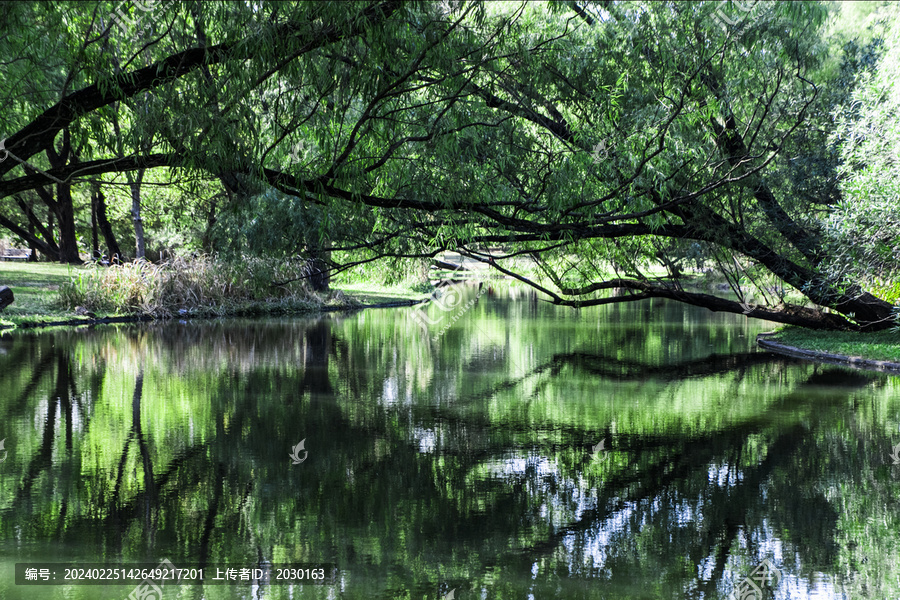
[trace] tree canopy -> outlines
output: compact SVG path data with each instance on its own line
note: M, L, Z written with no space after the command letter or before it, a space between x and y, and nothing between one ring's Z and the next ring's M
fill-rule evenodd
M3 14L0 135L5 135L0 166L0 225L57 261L79 262L78 207L87 203L106 240L114 240L102 190L128 189L137 249L144 242L138 231L145 203L171 233L188 231L205 249L316 258L335 270L384 257L422 258L453 249L544 291L554 303L578 307L661 297L722 311L811 327L874 330L893 326L895 314L888 288L897 245L896 122L896 42L895 7L876 7L882 23L866 40L848 40L832 31L841 6L823 3L613 2L425 2L391 0L375 2L0 3ZM729 278L731 292L713 295L689 289L679 265L688 260L714 266ZM844 242L859 238L871 240L853 253ZM654 265L668 268L666 277L650 274ZM147 185L163 190L147 201Z

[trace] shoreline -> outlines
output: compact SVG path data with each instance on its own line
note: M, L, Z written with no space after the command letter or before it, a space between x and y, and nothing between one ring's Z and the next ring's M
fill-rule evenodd
M309 316L332 312L351 312L356 310L413 306L427 301L426 298L416 300L402 300L368 304L333 306L323 306L306 311L291 311L276 313L254 312L250 315L242 314L249 311L237 311L220 314L209 313L187 314L163 317L156 317L149 315L128 315L92 318L88 317L53 321L41 321L37 320L25 321L10 325L0 323L0 334L11 332L22 329L27 330L56 327L91 327L99 325L160 321L191 320L222 318L241 318L249 316L259 318L282 316ZM256 308L264 309L266 305L262 304Z
M776 331L758 334L756 340L759 347L775 353L798 358L864 370L896 374L900 374L900 363L886 360L869 359L859 356L852 356L821 351L811 350L785 344L767 338L778 334Z

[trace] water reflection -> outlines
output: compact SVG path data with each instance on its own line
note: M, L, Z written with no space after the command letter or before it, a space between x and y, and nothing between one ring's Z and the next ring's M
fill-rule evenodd
M0 465L0 598L124 598L129 586L14 587L12 564L27 561L228 563L247 567L267 562L335 562L343 569L339 586L196 586L179 588L184 598L438 598L455 588L457 598L725 598L759 562L770 557L783 575L770 598L897 597L898 569L890 558L899 537L895 493L900 471L889 458L900 420L897 378L819 366L755 351L752 341L760 326L730 315L713 315L662 301L575 311L490 290L439 337L421 331L409 308L298 320L216 321L20 334L0 338L0 407L8 459ZM308 456L300 465L290 459L290 449L303 439ZM605 439L602 454L591 450Z

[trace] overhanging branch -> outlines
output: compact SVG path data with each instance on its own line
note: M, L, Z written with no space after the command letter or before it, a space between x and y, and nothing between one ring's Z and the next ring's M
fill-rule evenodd
M5 140L5 147L25 160L50 147L58 133L68 127L82 116L119 100L173 81L199 68L236 59L247 59L252 57L252 48L242 40L204 48L193 48L177 53L144 68L112 77L102 84L96 83L68 95L33 120L28 125ZM284 37L294 37L305 43L303 51L308 52L345 38L360 34L366 27L383 21L400 8L402 3L398 0L388 0L381 3L368 6L361 13L352 28L346 32L335 26L329 26L322 29L299 31L297 25L289 23L278 27L277 34ZM0 163L0 177L15 166L8 163Z

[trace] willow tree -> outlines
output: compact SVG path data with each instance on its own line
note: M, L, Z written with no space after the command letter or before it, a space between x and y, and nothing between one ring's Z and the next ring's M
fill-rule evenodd
M892 298L900 296L900 169L900 91L895 82L900 71L900 13L893 4L887 4L868 16L872 30L880 35L864 46L860 68L856 70L852 94L835 109L837 125L832 132L832 142L841 152L841 162L837 169L840 176L841 194L824 223L829 242L826 246L827 263L833 271L873 281L877 290Z
M164 168L206 177L201 186L217 178L238 201L265 189L255 170L274 151L279 159L290 155L292 140L285 140L299 125L265 117L258 91L266 85L281 86L301 57L366 33L399 9L400 2L360 3L355 6L323 3L203 3L203 11L194 3L141 2L139 7L116 2L2 3L0 38L11 41L0 50L0 60L9 67L0 74L0 97L8 109L0 117L0 225L64 262L79 262L72 188L89 187L97 175L138 172L137 182L146 170ZM59 249L52 244L53 223L39 223L52 236L46 243L21 225L25 215L11 216L24 192L37 192L57 217ZM134 219L139 222L139 206L135 200ZM39 221L41 215L26 215Z
M25 120L5 143L20 161L47 152L64 130L96 120L116 101L144 94L145 118L128 120L155 151L61 165L0 183L0 198L58 179L163 167L205 173L218 179L237 206L275 187L300 208L317 206L319 240L331 240L348 264L384 256L429 256L454 248L545 291L554 303L584 306L662 297L722 311L819 328L879 330L893 325L892 305L863 289L861 278L827 268L821 214L839 199L827 146L831 108L841 94L830 93L822 26L828 17L826 6L812 3L698 3L646 2L549 3L397 2L202 3L202 11L173 3L161 4L152 35L134 42L115 32L115 43L135 45L120 73L97 58L83 86ZM686 290L676 264L689 254L715 264L730 277L738 299ZM658 279L644 273L654 261L669 267L672 276ZM750 303L741 283L755 278L761 297ZM540 280L520 272L524 255L544 274ZM802 293L812 306L787 302L786 288ZM505 255L487 254L485 246L504 244ZM0 177L16 165L0 162Z
M377 246L376 252L406 256L455 248L541 290L559 305L586 306L664 297L720 311L819 328L876 330L894 325L892 305L863 289L859 279L827 268L822 216L837 200L827 139L831 108L837 95L824 89L830 82L822 67L829 50L821 35L828 13L822 4L792 3L729 6L716 3L524 3L516 7L474 4L425 4L405 25L413 35L406 37L388 24L368 46L343 46L331 68L337 81L359 76L363 64L375 74L358 82L353 100L316 113L330 133L319 140L333 150L318 163L300 172L262 171L268 181L286 191L377 207L373 228L352 247ZM686 290L676 269L669 278L649 278L641 267L656 261L666 266L688 250L715 263L731 278L737 299ZM518 274L516 257L528 255L545 274L546 284ZM762 298L751 303L740 284L756 279ZM787 302L786 288L800 292L813 306ZM488 244L504 244L508 252L500 257L481 250ZM622 265L621 273L610 278L604 264ZM723 20L723 5L733 12Z

